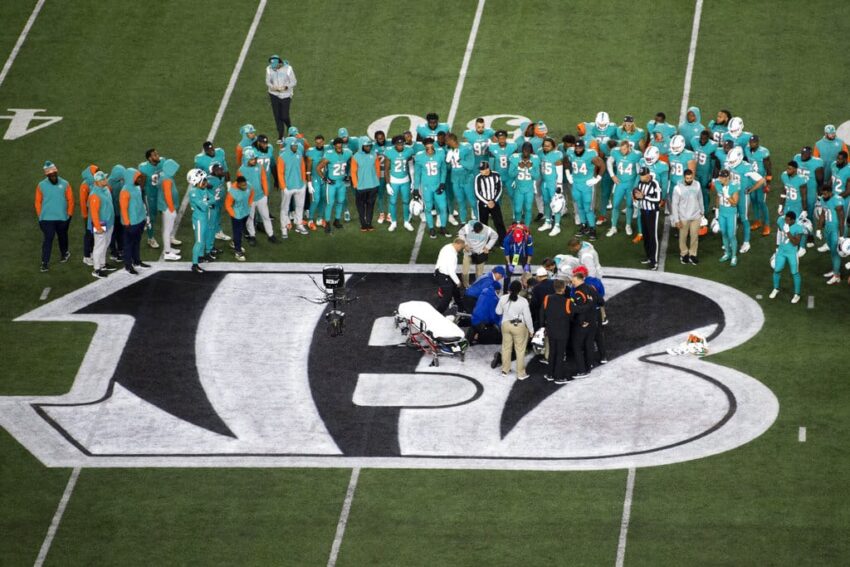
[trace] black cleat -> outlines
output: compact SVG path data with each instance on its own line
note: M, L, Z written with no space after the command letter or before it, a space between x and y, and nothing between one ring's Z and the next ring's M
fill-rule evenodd
M60 263L67 263L70 259L71 256L70 251L66 251L62 256L61 260L60 258Z
M138 275L138 273L133 266L125 266L125 271L133 275Z
M276 244L280 242L275 235L273 235L268 237L268 241L273 244Z
M49 269L49 267L47 263L42 263L40 267L40 272L47 272Z
M343 226L339 219L335 219L333 223L334 228L341 229L343 228Z
M197 264L193 264L191 268L191 271L197 273L203 273L206 271Z
M566 384L574 379L575 378L568 377L564 377L566 378L561 378L554 380L554 383L560 385ZM579 375L575 376L578 377Z
M680 263L683 264L688 264L689 262L689 256L687 255L683 255L685 256L680 256Z
M434 228L430 228L432 229L429 229L429 235L431 239L436 239L436 232Z
M537 222L542 221L544 218L544 214L542 213L538 213L535 218L534 221Z
M693 265L697 265L699 262L698 258L695 256L689 256L688 259L689 259L689 263Z
M144 262L141 262L133 265L135 266L133 267L150 268L151 268L151 265Z

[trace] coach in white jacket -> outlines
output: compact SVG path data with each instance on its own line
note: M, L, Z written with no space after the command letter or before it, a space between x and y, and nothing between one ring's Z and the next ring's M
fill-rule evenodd
M679 230L680 260L682 264L698 264L697 258L700 223L704 213L704 206L701 187L700 183L694 179L694 173L689 169L684 171L684 177L682 181L678 182L673 190L671 202L671 224Z
M496 244L498 236L496 231L476 220L471 220L460 229L457 236L465 241L462 269L462 279L464 287L469 287L469 275L471 264L475 266L476 279L482 276L489 253Z
M297 81L294 70L287 60L281 59L280 55L274 55L269 58L269 64L266 69L266 83L278 134L278 141L284 139L291 124L290 113L290 107L293 94Z

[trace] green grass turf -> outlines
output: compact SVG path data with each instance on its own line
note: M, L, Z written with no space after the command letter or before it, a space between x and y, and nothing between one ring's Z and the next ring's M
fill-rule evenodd
M323 565L327 560L337 523L340 503L345 494L349 471L342 469L306 470L280 469L143 469L132 470L86 469L81 474L80 481L51 552L48 564L62 565L122 564L155 565Z
M496 471L420 471L368 470L362 471L338 565L450 565L457 566L498 565L601 565L614 563L626 474L622 471L599 472L594 474Z
M11 319L36 307L43 286L55 298L91 281L79 261L80 219L72 229L73 263L37 273L40 236L32 216L32 193L43 159L54 159L74 186L86 163L136 165L150 144L181 163L184 174L208 130L257 4L206 2L203 19L219 25L197 25L197 7L171 3L106 5L89 2L47 3L0 94L0 108L36 107L66 118L61 123L14 142L0 141L0 149L14 167L2 170L0 195L14 212L0 227L0 336L5 347L1 394L59 394L71 384L93 328L87 324L12 323ZM838 564L850 551L842 530L848 523L848 496L841 479L848 460L839 440L847 438L847 384L834 339L841 332L847 287L827 288L819 281L828 259L812 250L803 261L804 293L816 295L816 309L765 300L766 329L745 346L712 358L762 379L781 399L780 419L766 434L736 451L699 461L638 471L627 564ZM255 563L325 564L349 471L84 470L48 561L60 564L125 563ZM611 564L616 549L625 473L551 473L363 470L339 564ZM631 112L642 126L659 109L677 122L693 6L676 1L563 6L553 2L510 4L491 1L486 6L454 129L480 114L515 113L545 120L557 136L604 108L616 120ZM360 135L374 118L395 113L448 112L475 6L474 2L335 4L269 4L216 140L232 156L241 123L252 122L270 135L274 132L261 74L267 56L275 51L294 62L300 82L293 110L295 122L308 136L320 131L329 137L341 125ZM807 5L805 18L786 19L772 2L741 3L706 3L690 101L702 107L706 123L717 108L728 107L745 117L747 129L760 134L778 166L820 135L823 123L846 121L842 84L840 43L819 45L820 63L810 63L808 44L828 22L846 19L848 8L819 0ZM70 472L44 468L6 433L0 434L0 564L29 564L34 559ZM362 234L349 228L331 238L319 234L273 247L263 242L248 254L255 261L408 261L413 234ZM704 240L699 268L679 266L673 239L667 268L717 280L752 294L769 292L772 240L754 236L754 248L734 270L718 264L718 238ZM605 265L636 267L642 252L621 234L597 244ZM0 41L0 54L10 50L33 2L0 5L0 16L12 31ZM561 251L573 227L556 239L538 237L538 258ZM441 242L425 239L419 261L431 263ZM796 80L801 69L819 69L819 81ZM809 443L796 443L799 425L809 427ZM179 235L190 240L187 221ZM54 72L43 72L48 55Z

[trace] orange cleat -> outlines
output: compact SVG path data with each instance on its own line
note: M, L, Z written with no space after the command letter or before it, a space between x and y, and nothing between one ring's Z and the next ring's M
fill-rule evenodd
M754 222L750 224L750 229L753 230L757 230L757 229L762 227L762 223L759 221L754 221Z
M762 236L769 236L771 233L771 227L767 225L766 224L763 228L762 232Z
M632 242L635 244L640 243L643 239L643 235L639 233L632 239Z
M308 226L309 230L314 231L318 230L317 229L317 227L314 221L311 220L308 224Z

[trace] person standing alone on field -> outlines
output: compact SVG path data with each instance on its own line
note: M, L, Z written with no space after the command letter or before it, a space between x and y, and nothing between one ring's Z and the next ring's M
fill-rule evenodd
M52 161L45 161L43 168L45 178L37 185L35 193L35 207L39 224L43 234L41 272L47 272L54 237L58 237L61 258L60 262L64 263L68 261L70 257L68 246L68 230L74 210L74 202L73 189L68 181L58 176L58 169Z
M703 208L702 189L699 181L694 180L694 172L690 169L685 169L683 180L678 182L673 190L671 204L671 224L679 230L680 260L682 264L697 264L698 240L698 234L701 220L705 213Z
M283 59L278 55L274 55L269 58L269 64L266 69L266 84L269 94L274 117L278 134L278 143L284 138L291 124L290 107L294 89L297 83L294 70L287 60Z

